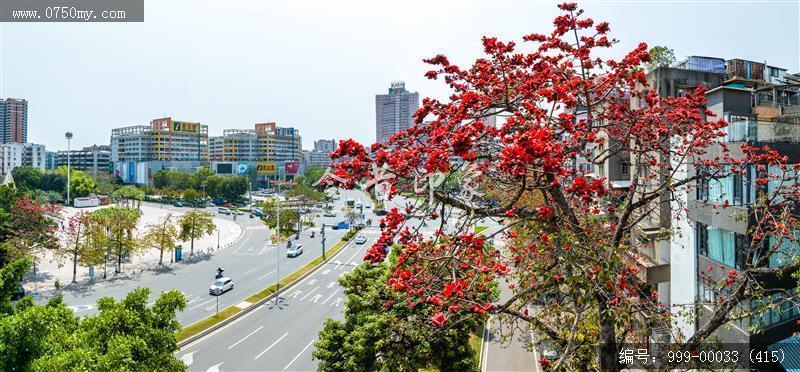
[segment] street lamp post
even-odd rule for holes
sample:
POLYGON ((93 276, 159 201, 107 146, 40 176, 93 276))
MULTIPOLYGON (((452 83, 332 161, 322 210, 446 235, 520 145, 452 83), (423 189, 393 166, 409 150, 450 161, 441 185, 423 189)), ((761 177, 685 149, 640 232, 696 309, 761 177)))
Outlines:
POLYGON ((71 166, 70 159, 70 144, 72 137, 73 139, 73 135, 70 131, 65 133, 65 137, 67 140, 67 192, 66 205, 69 206, 70 202, 70 170, 71 166))

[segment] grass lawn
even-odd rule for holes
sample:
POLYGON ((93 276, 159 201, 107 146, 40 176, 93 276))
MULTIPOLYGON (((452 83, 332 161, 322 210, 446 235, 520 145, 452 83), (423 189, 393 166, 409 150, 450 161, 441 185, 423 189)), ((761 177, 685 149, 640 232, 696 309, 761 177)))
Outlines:
POLYGON ((476 226, 474 227, 474 231, 477 235, 478 234, 487 229, 488 229, 488 226, 476 226))

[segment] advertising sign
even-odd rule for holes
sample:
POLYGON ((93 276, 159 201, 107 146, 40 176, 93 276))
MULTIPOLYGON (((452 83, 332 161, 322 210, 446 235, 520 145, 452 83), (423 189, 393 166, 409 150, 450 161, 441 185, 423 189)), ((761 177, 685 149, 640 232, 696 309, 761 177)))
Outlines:
POLYGON ((172 123, 172 132, 199 133, 199 124, 197 123, 174 121, 172 123))
POLYGON ((260 175, 274 175, 276 172, 276 166, 275 162, 261 162, 257 163, 257 174, 260 175))
POLYGON ((136 180, 136 176, 135 178, 136 172, 136 167, 135 162, 131 161, 130 161, 128 165, 128 178, 126 181, 130 183, 134 183, 136 180))
POLYGON ((300 167, 300 163, 298 162, 285 162, 285 173, 288 175, 296 175, 299 171, 300 167))
POLYGON ((244 163, 239 163, 237 167, 237 173, 240 175, 247 174, 248 172, 248 164, 244 163))

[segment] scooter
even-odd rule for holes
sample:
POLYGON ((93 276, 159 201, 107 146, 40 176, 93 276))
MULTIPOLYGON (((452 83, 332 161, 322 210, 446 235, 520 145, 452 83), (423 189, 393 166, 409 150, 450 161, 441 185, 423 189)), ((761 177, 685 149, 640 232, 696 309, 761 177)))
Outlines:
POLYGON ((310 234, 310 238, 314 238, 315 236, 315 232, 312 231, 310 234))

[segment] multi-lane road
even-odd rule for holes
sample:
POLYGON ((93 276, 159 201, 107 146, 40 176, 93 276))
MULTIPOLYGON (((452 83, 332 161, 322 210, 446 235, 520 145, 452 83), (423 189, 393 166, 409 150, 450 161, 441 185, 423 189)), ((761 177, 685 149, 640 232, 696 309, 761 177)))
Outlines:
POLYGON ((351 242, 327 263, 295 285, 281 291, 282 300, 277 303, 270 301, 214 333, 182 348, 176 356, 185 362, 191 371, 289 370, 316 370, 317 362, 312 359, 313 346, 326 318, 342 319, 346 297, 337 280, 353 270, 360 264, 367 248, 379 238, 379 229, 373 227, 364 229, 360 232, 368 237, 367 243, 361 245, 351 242))
MULTIPOLYGON (((316 233, 314 238, 309 237, 312 230, 304 230, 299 240, 292 242, 302 244, 304 253, 296 258, 286 258, 284 244, 277 247, 266 244, 271 233, 261 221, 240 216, 235 220, 243 227, 243 236, 229 247, 203 255, 196 253, 196 257, 191 258, 184 254, 184 258, 192 262, 173 265, 171 269, 160 272, 145 272, 137 277, 105 281, 63 293, 65 302, 80 316, 96 313, 96 301, 101 297, 123 298, 134 287, 146 287, 152 289, 151 301, 163 291, 177 289, 186 296, 187 304, 186 310, 177 314, 178 320, 184 325, 194 323, 216 312, 216 297, 209 294, 208 289, 214 280, 217 268, 221 267, 225 270, 224 275, 233 278, 235 286, 233 290, 219 296, 219 309, 238 304, 251 295, 276 282, 279 265, 281 278, 297 270, 322 254, 321 240, 318 227, 312 228, 316 233)), ((347 198, 369 200, 361 191, 341 191, 341 197, 333 204, 338 217, 324 217, 314 220, 318 223, 333 224, 344 219, 341 208, 347 198)), ((326 245, 328 249, 337 242, 346 231, 326 229, 326 245)), ((210 212, 216 213, 216 209, 206 209, 210 212)), ((177 212, 187 208, 175 208, 177 212)))

